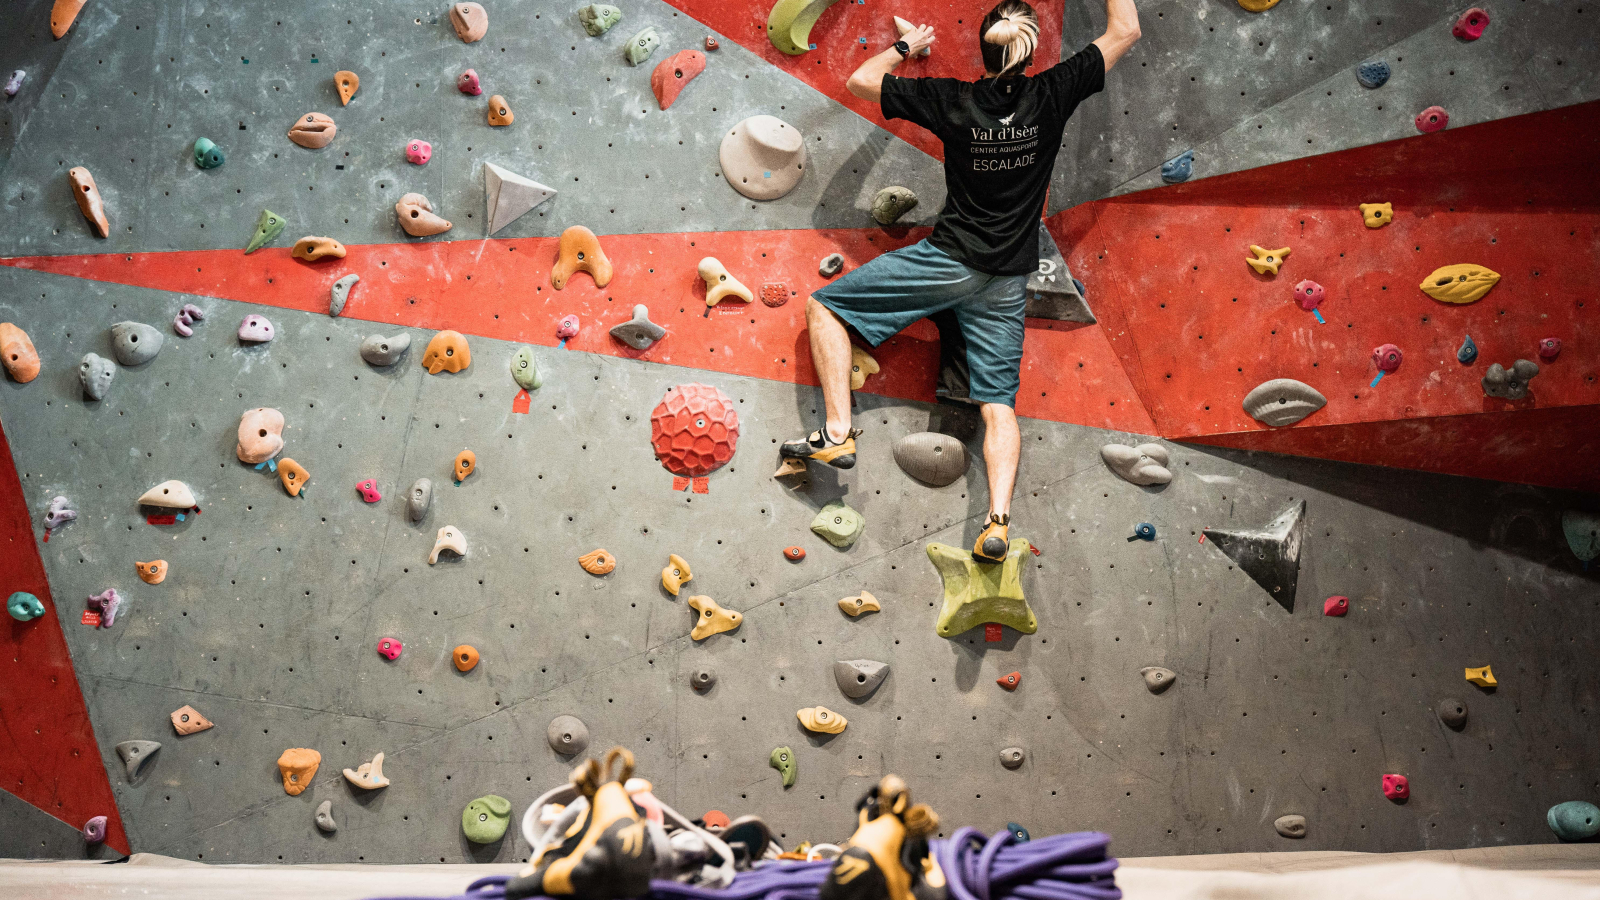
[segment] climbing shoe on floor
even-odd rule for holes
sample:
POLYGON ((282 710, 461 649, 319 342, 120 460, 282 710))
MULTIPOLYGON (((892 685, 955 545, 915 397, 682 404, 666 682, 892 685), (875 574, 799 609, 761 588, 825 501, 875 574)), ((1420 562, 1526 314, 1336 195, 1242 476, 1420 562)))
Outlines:
POLYGON ((803 438, 788 441, 780 446, 780 455, 785 458, 814 460, 841 469, 852 469, 856 461, 855 437, 861 434, 860 430, 849 430, 845 439, 839 442, 832 441, 825 426, 803 438))
POLYGON ((539 896, 569 900, 621 900, 646 896, 655 856, 654 848, 646 833, 645 822, 623 786, 633 771, 633 756, 620 746, 607 753, 604 767, 591 759, 574 771, 570 779, 588 801, 587 820, 583 829, 569 836, 562 844, 550 847, 506 884, 504 896, 510 900, 539 896), (611 777, 612 766, 620 760, 622 769, 617 777, 611 777))
POLYGON ((930 851, 928 838, 938 827, 938 817, 924 804, 911 805, 905 782, 893 774, 886 776, 857 803, 858 827, 837 858, 818 892, 819 900, 944 900, 947 896, 946 879, 930 851))
POLYGON ((988 524, 976 541, 972 555, 977 562, 1000 563, 1004 562, 1009 546, 1008 537, 1009 515, 992 514, 988 524))

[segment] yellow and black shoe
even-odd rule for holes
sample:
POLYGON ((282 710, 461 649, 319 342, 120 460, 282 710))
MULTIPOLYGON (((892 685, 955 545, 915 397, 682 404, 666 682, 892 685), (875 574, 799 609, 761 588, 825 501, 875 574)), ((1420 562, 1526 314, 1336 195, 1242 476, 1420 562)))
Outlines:
POLYGON ((839 469, 849 469, 854 467, 856 460, 855 438, 861 434, 860 430, 849 430, 845 439, 839 442, 832 441, 825 426, 805 437, 786 442, 780 446, 780 455, 785 458, 811 460, 824 463, 839 469))
POLYGON ((989 522, 976 541, 972 555, 976 561, 990 563, 1003 563, 1009 548, 1008 530, 1010 516, 991 513, 989 522))
POLYGON ((925 804, 911 805, 906 784, 895 775, 887 775, 858 802, 858 828, 837 858, 819 892, 819 900, 946 900, 945 878, 929 850, 927 836, 937 830, 938 818, 925 804))
POLYGON ((509 900, 539 896, 577 900, 619 900, 643 897, 649 892, 649 883, 655 857, 654 846, 646 832, 644 819, 623 787, 633 771, 633 756, 625 748, 615 747, 606 754, 604 769, 592 758, 573 772, 571 781, 589 801, 584 827, 559 845, 550 847, 506 885, 505 896, 509 900), (621 773, 614 779, 610 777, 612 764, 620 759, 621 773))

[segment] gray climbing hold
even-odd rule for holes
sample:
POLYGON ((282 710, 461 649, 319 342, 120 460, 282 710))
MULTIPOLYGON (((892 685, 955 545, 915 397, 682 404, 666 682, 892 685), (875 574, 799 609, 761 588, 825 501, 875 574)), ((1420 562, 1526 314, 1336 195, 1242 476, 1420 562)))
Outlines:
POLYGON ((848 548, 858 539, 865 525, 864 517, 841 500, 835 500, 824 506, 813 519, 810 528, 836 547, 848 548))
POLYGON ((1237 531, 1205 528, 1202 534, 1238 565, 1240 569, 1271 595, 1289 612, 1293 612, 1298 576, 1298 560, 1302 544, 1306 503, 1302 501, 1284 512, 1263 529, 1237 531))
POLYGON ((432 484, 429 478, 420 478, 413 483, 407 494, 407 504, 408 516, 412 522, 420 522, 426 515, 431 504, 432 484))
POLYGON ((115 744, 115 749, 124 764, 127 781, 131 784, 138 780, 149 760, 162 746, 159 742, 144 740, 129 740, 115 744))
POLYGON ((555 196, 557 192, 551 188, 490 163, 485 163, 484 173, 488 215, 488 234, 493 235, 529 211, 555 196))
POLYGON ((825 277, 831 277, 840 273, 844 264, 844 260, 841 254, 835 253, 829 255, 822 260, 819 265, 819 274, 825 277))
POLYGON ((1304 815, 1292 814, 1282 816, 1275 820, 1274 825, 1277 833, 1287 838, 1299 839, 1306 836, 1306 821, 1304 815))
POLYGON ((1281 378, 1270 380, 1261 384, 1247 394, 1242 403, 1244 410, 1253 418, 1270 426, 1279 427, 1297 423, 1326 405, 1326 398, 1314 388, 1294 379, 1281 378))
POLYGON ((1180 183, 1186 181, 1192 176, 1194 156, 1193 150, 1187 150, 1181 154, 1167 161, 1161 166, 1161 177, 1164 182, 1170 184, 1180 183))
POLYGON ((646 350, 666 335, 666 329, 650 321, 647 308, 644 304, 634 305, 632 319, 612 327, 609 334, 637 350, 646 350))
POLYGON ((969 454, 963 443, 949 435, 933 432, 922 432, 906 435, 894 443, 892 450, 895 461, 906 474, 919 481, 938 487, 946 486, 961 478, 967 471, 969 464, 969 454))
POLYGON ((1580 841, 1589 839, 1600 833, 1600 809, 1593 804, 1583 801, 1568 801, 1551 807, 1547 813, 1547 823, 1554 833, 1563 841, 1580 841))
POLYGON ((1471 335, 1467 335, 1457 353, 1458 361, 1463 364, 1470 364, 1475 361, 1479 354, 1478 348, 1470 336, 1471 335))
POLYGON ((625 57, 630 65, 637 66, 648 58, 659 45, 662 39, 653 26, 648 26, 631 37, 625 47, 625 57))
POLYGON ((1151 693, 1159 693, 1167 689, 1177 678, 1176 673, 1169 669, 1162 667, 1144 667, 1139 671, 1151 693))
POLYGON ((1082 285, 1069 271, 1066 262, 1048 229, 1041 225, 1037 230, 1039 263, 1038 269, 1030 275, 1025 288, 1026 298, 1025 317, 1093 324, 1098 321, 1088 306, 1082 285))
POLYGON ((324 832, 331 833, 337 831, 338 826, 332 815, 331 808, 331 800, 324 800, 316 809, 314 820, 317 828, 324 832))
POLYGON ((1009 747, 1000 751, 1000 760, 1003 766, 1009 769, 1015 769, 1021 766, 1025 760, 1025 752, 1022 748, 1016 747, 1009 747))
POLYGON ((1441 721, 1447 726, 1455 730, 1461 730, 1465 725, 1468 718, 1468 706, 1463 702, 1452 698, 1441 701, 1437 708, 1437 713, 1441 721))
POLYGON ((163 347, 164 335, 153 327, 143 323, 127 321, 114 324, 111 328, 114 355, 119 363, 124 366, 137 366, 154 359, 163 347))
POLYGON ((336 317, 340 315, 349 297, 350 292, 360 279, 358 275, 352 273, 339 279, 332 285, 329 311, 331 316, 336 317))
POLYGON ((116 373, 116 365, 111 361, 91 352, 85 355, 80 362, 79 376, 85 395, 95 400, 103 399, 110 387, 116 373))
POLYGON ((578 15, 581 23, 586 32, 591 36, 602 36, 619 22, 623 16, 621 10, 614 6, 607 4, 592 4, 580 9, 578 15))
POLYGON ((1113 472, 1133 484, 1144 486, 1170 483, 1172 475, 1167 466, 1169 458, 1166 448, 1159 444, 1147 443, 1133 447, 1117 444, 1105 444, 1101 450, 1102 459, 1113 472))
POLYGON ((880 685, 889 673, 889 664, 867 659, 846 660, 840 660, 833 663, 833 673, 839 688, 848 698, 857 699, 868 696, 880 685))
POLYGON ((1516 400, 1527 397, 1531 379, 1539 374, 1540 370, 1537 364, 1525 359, 1518 359, 1509 371, 1496 362, 1489 367, 1481 382, 1485 396, 1516 400))
POLYGON ((411 339, 409 333, 401 333, 389 338, 378 334, 366 336, 360 346, 360 355, 368 364, 379 367, 385 367, 395 364, 408 349, 411 339))
POLYGON ((710 689, 717 681, 715 671, 708 667, 701 667, 696 669, 691 673, 690 680, 691 687, 698 691, 704 691, 710 689))
POLYGON ((552 749, 564 756, 574 756, 581 753, 588 747, 589 735, 586 725, 575 716, 563 715, 552 719, 547 729, 547 740, 552 749))
POLYGON ((1376 60, 1361 63, 1357 69, 1357 77, 1362 86, 1371 89, 1375 89, 1384 85, 1389 79, 1391 75, 1391 69, 1387 62, 1382 60, 1376 60))
POLYGON ((878 223, 885 226, 892 225, 905 214, 918 205, 918 197, 911 189, 901 186, 891 186, 878 190, 871 203, 871 214, 878 223))

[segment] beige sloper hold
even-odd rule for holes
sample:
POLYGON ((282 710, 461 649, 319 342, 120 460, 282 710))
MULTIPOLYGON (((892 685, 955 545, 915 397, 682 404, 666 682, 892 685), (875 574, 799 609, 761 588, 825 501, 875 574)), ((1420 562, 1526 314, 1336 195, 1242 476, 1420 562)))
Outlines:
POLYGON ((691 633, 691 639, 698 641, 703 640, 717 634, 734 630, 742 623, 742 614, 736 611, 723 608, 711 598, 703 595, 689 597, 687 605, 699 613, 697 623, 691 633))
POLYGON ((169 717, 178 735, 189 735, 210 729, 215 725, 191 706, 185 705, 172 712, 169 717))
POLYGON ((449 12, 451 23, 460 39, 466 43, 476 42, 486 35, 488 24, 487 12, 481 4, 474 2, 459 2, 452 5, 449 12))
POLYGON ((849 725, 846 718, 822 706, 797 710, 797 716, 803 727, 810 731, 827 734, 839 734, 849 725))
POLYGON ((852 345, 851 390, 860 390, 864 385, 868 377, 880 371, 880 366, 872 356, 864 349, 858 346, 852 345))
POLYGON ((320 765, 321 757, 317 750, 305 748, 291 748, 285 750, 277 760, 285 793, 296 797, 309 787, 320 765))
POLYGON ((311 112, 297 119, 286 134, 292 142, 308 149, 320 149, 326 147, 336 137, 337 127, 332 118, 322 113, 311 112))
POLYGON ((862 591, 859 595, 843 598, 838 601, 839 608, 848 615, 855 617, 870 612, 876 612, 881 610, 880 602, 870 592, 862 591))
POLYGON ((420 237, 439 234, 452 229, 452 223, 434 213, 430 202, 422 193, 405 193, 394 206, 400 225, 408 235, 420 237))
POLYGON ((363 789, 370 790, 386 787, 390 784, 390 780, 383 775, 382 766, 385 754, 379 751, 370 762, 362 763, 355 769, 347 768, 343 769, 343 775, 351 783, 363 789))
POLYGON ((429 564, 433 565, 437 563, 441 550, 449 550, 460 556, 464 557, 467 553, 466 543, 464 537, 458 529, 453 526, 447 525, 438 530, 435 543, 429 556, 429 564))
POLYGON ((99 237, 106 238, 109 234, 109 223, 105 211, 103 202, 94 178, 87 168, 80 166, 69 170, 68 174, 76 202, 82 214, 93 226, 99 237))
POLYGON ((678 596, 682 585, 694 578, 687 562, 681 557, 675 554, 670 554, 668 564, 662 571, 662 583, 664 588, 674 596, 678 596))
POLYGON ((177 480, 171 480, 160 483, 144 493, 138 500, 138 504, 165 508, 186 509, 197 505, 194 495, 187 485, 177 480))
POLYGON ((250 465, 260 464, 278 455, 285 445, 282 435, 286 420, 279 409, 263 407, 249 410, 242 414, 237 433, 236 454, 240 461, 250 465))
POLYGON ((731 275, 720 261, 713 257, 705 257, 699 263, 697 272, 706 285, 706 306, 713 307, 731 296, 748 303, 753 300, 753 294, 748 288, 731 275))
MULTIPOLYGON (((902 38, 916 27, 913 23, 899 16, 893 16, 893 20, 898 34, 902 38)), ((918 55, 926 57, 931 55, 931 46, 923 48, 914 55, 918 55)))

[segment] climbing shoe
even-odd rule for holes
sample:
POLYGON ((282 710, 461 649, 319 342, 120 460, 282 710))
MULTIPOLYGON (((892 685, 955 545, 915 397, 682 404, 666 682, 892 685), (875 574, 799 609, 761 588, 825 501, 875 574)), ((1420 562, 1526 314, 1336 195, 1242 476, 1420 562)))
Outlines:
POLYGON ((931 854, 927 838, 938 826, 938 817, 924 804, 911 805, 908 791, 902 779, 888 774, 857 803, 858 827, 835 861, 819 891, 819 900, 944 900, 946 893, 945 877, 931 854))
POLYGON ((840 469, 850 469, 855 465, 856 459, 855 437, 861 434, 860 430, 849 430, 845 439, 839 442, 832 441, 824 426, 806 437, 785 442, 780 448, 780 455, 786 458, 818 461, 840 469))
POLYGON ((989 522, 976 541, 972 555, 977 562, 1003 563, 1009 547, 1008 535, 1009 515, 991 514, 989 522))
POLYGON ((620 900, 644 897, 649 891, 649 883, 655 859, 654 847, 646 831, 645 821, 623 786, 634 770, 631 752, 618 746, 607 753, 604 768, 592 758, 572 772, 571 780, 588 802, 585 826, 557 846, 548 847, 504 887, 507 900, 538 896, 576 900, 620 900), (621 760, 619 776, 611 778, 612 765, 621 760))

